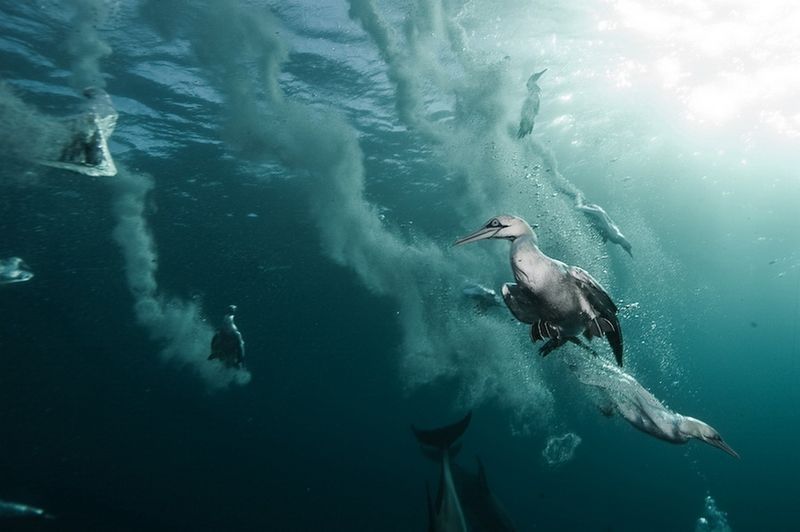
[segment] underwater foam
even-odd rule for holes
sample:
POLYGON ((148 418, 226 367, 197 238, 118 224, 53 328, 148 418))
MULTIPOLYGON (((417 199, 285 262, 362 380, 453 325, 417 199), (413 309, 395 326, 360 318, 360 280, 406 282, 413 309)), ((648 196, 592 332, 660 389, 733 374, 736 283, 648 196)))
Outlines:
POLYGON ((74 12, 70 22, 70 31, 67 41, 67 50, 71 59, 70 64, 71 70, 70 83, 75 90, 79 91, 89 86, 105 87, 105 83, 100 66, 101 60, 112 53, 112 49, 99 34, 98 28, 102 26, 106 19, 108 12, 108 2, 104 0, 71 0, 74 12))
POLYGON ((448 282, 466 272, 480 271, 480 262, 470 253, 453 253, 419 234, 413 242, 408 242, 381 218, 378 209, 365 198, 364 156, 353 128, 334 112, 315 106, 306 106, 280 92, 277 67, 287 58, 287 47, 280 39, 280 25, 268 12, 244 14, 237 2, 215 3, 202 25, 204 30, 190 36, 197 55, 225 96, 227 119, 223 135, 240 154, 255 160, 277 158, 290 170, 309 179, 300 180, 308 195, 310 216, 316 221, 324 251, 333 260, 354 270, 366 287, 376 294, 392 297, 403 333, 402 379, 410 389, 446 377, 456 377, 460 383, 460 403, 471 404, 491 398, 499 398, 529 419, 548 417, 552 404, 551 395, 535 367, 526 363, 526 339, 512 332, 517 328, 504 319, 486 319, 458 312, 459 284, 448 282), (251 63, 257 66, 255 74, 247 68, 251 63), (228 37, 232 34, 241 37, 235 41, 228 37))
POLYGON ((250 379, 250 373, 244 369, 227 369, 221 364, 207 361, 213 330, 203 319, 200 309, 196 303, 161 295, 156 279, 157 257, 154 240, 144 215, 146 196, 153 186, 153 179, 147 175, 132 172, 120 164, 120 171, 112 183, 114 193, 113 210, 117 223, 112 235, 122 251, 129 289, 134 299, 134 311, 137 321, 148 330, 152 339, 163 345, 161 356, 166 361, 188 366, 212 388, 219 388, 232 384, 246 384, 250 379))

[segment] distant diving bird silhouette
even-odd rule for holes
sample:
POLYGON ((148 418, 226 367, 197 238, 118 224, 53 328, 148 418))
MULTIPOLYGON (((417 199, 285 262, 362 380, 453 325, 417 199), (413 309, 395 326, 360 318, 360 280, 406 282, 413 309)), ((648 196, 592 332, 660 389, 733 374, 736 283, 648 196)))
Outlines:
POLYGON ((237 307, 230 304, 223 320, 222 326, 216 332, 211 341, 211 353, 208 357, 208 360, 220 360, 226 368, 244 368, 245 361, 244 346, 244 342, 242 336, 235 323, 234 318, 237 307))
POLYGON ((540 106, 540 99, 541 89, 538 85, 538 79, 548 70, 545 69, 530 76, 527 82, 528 93, 522 107, 519 128, 517 135, 518 138, 522 138, 531 133, 534 125, 535 119, 538 114, 540 106))

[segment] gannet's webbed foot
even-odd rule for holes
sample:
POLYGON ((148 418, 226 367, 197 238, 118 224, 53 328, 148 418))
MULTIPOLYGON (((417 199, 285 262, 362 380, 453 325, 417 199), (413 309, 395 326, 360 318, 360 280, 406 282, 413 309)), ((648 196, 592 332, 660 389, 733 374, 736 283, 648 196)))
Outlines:
POLYGON ((542 357, 546 356, 551 352, 564 344, 567 340, 563 338, 559 338, 557 339, 552 339, 547 342, 541 347, 539 351, 542 357))
POLYGON ((542 320, 532 322, 530 333, 532 342, 536 342, 540 340, 549 339, 540 349, 540 353, 543 357, 566 342, 567 338, 562 337, 559 329, 549 322, 542 320))

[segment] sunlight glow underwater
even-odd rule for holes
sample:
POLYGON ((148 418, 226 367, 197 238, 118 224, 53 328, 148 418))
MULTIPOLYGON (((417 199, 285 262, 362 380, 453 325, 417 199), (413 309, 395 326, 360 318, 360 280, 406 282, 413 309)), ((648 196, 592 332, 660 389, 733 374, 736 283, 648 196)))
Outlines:
POLYGON ((602 33, 625 33, 632 36, 641 45, 626 67, 640 84, 650 77, 657 77, 666 91, 674 96, 683 108, 684 117, 700 125, 733 128, 746 135, 761 127, 783 136, 795 138, 800 136, 800 107, 796 95, 800 89, 800 71, 795 67, 800 61, 800 34, 795 30, 800 24, 800 6, 790 0, 755 2, 740 0, 711 0, 692 2, 680 0, 646 1, 636 0, 612 1, 614 17, 598 21, 597 29, 602 33))

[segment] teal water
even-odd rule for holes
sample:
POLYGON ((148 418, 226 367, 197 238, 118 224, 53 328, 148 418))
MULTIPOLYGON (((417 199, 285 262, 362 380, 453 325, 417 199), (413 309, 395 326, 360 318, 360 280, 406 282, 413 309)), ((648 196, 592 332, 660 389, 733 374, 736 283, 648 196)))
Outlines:
MULTIPOLYGON (((425 483, 437 484, 437 468, 421 454, 408 427, 445 425, 474 410, 457 463, 472 469, 479 454, 495 494, 520 530, 795 530, 797 414, 800 343, 800 239, 798 154, 798 9, 787 3, 576 2, 339 1, 311 2, 42 0, 34 4, 0 0, 0 143, 6 147, 0 172, 0 258, 21 256, 36 275, 28 282, 0 285, 0 427, 0 498, 46 508, 54 520, 0 520, 0 530, 419 530, 426 526, 425 483), (575 380, 564 361, 584 353, 567 346, 541 359, 524 328, 502 307, 481 311, 460 292, 467 281, 495 288, 512 280, 505 241, 452 248, 453 241, 500 213, 514 213, 535 224, 545 253, 590 271, 618 302, 625 341, 625 369, 670 408, 713 425, 742 458, 737 460, 699 441, 673 446, 640 433, 619 417, 600 416, 595 393, 575 380), (65 117, 80 111, 79 91, 90 84, 105 87, 120 115, 109 145, 120 172, 115 177, 90 177, 35 164, 51 150, 65 117), (232 302, 247 346, 247 370, 226 370, 206 360, 211 335, 232 302), (633 257, 601 239, 574 205, 575 194, 603 206, 632 243, 633 257), (540 112, 530 137, 516 137, 528 76, 543 69, 540 112), (572 433, 573 453, 544 453, 549 441, 572 433)), ((603 359, 613 356, 601 340, 593 341, 603 359)))

